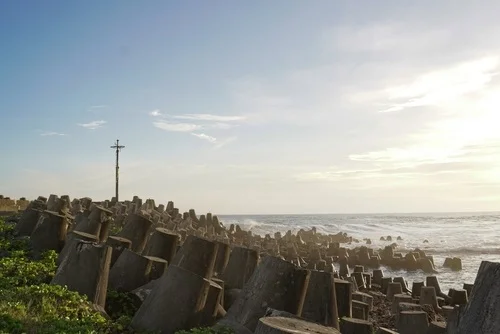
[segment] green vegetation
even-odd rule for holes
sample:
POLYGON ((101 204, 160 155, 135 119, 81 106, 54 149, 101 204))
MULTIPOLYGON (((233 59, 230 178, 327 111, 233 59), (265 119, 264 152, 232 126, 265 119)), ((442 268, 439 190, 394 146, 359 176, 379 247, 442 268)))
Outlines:
MULTIPOLYGON (((64 287, 49 284, 56 271, 56 264, 57 254, 53 251, 45 252, 37 261, 31 257, 28 238, 15 239, 13 225, 6 223, 0 217, 0 333, 18 334, 25 333, 49 334, 56 333, 101 333, 106 334, 123 333, 127 334, 138 333, 128 329, 132 317, 139 307, 138 302, 128 294, 108 291, 106 310, 109 318, 100 313, 85 297, 64 287)), ((190 333, 195 334, 229 334, 228 329, 215 330, 207 328, 178 332, 182 334, 190 333)))

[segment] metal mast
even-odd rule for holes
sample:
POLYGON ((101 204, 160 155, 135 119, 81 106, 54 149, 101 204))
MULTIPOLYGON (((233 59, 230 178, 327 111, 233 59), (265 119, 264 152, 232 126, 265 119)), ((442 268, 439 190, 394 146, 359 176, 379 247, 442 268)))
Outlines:
POLYGON ((119 141, 117 138, 115 145, 110 147, 116 149, 116 182, 115 189, 116 195, 115 193, 116 198, 116 202, 120 201, 119 200, 119 153, 122 148, 125 148, 125 146, 121 146, 119 145, 119 141))

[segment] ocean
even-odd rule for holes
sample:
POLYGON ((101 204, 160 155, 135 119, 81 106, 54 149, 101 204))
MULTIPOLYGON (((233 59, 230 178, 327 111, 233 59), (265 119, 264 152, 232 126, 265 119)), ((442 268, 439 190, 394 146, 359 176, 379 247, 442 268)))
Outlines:
MULTIPOLYGON (((283 233, 289 230, 295 232, 302 228, 306 230, 316 227, 318 232, 329 234, 344 232, 351 236, 360 240, 360 244, 342 245, 351 248, 364 245, 363 238, 370 238, 374 249, 381 248, 394 242, 398 244, 397 251, 405 253, 418 247, 434 257, 434 261, 441 287, 445 293, 451 288, 461 288, 464 283, 473 283, 482 260, 500 262, 500 212, 481 213, 378 214, 335 214, 313 215, 232 215, 218 216, 224 225, 237 224, 244 229, 263 236, 268 233, 272 235, 278 231, 283 233), (446 257, 461 257, 463 271, 454 272, 442 266, 446 257), (380 241, 380 237, 389 235, 393 238, 392 242, 380 241), (401 241, 395 240, 399 236, 403 237, 401 241), (428 239, 428 243, 423 242, 428 239)), ((425 274, 421 271, 412 272, 396 271, 383 267, 385 276, 402 276, 407 279, 410 287, 412 282, 425 280, 425 274)))

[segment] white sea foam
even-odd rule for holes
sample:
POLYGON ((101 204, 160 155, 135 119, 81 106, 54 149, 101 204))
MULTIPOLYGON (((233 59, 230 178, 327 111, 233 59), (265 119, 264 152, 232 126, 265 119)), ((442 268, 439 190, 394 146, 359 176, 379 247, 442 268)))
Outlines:
MULTIPOLYGON (((371 247, 382 248, 395 242, 398 246, 397 251, 405 252, 418 248, 433 256, 440 280, 444 288, 458 286, 465 282, 472 283, 479 267, 481 260, 500 261, 500 234, 499 213, 470 214, 458 213, 448 214, 370 215, 267 215, 245 216, 218 216, 225 225, 238 224, 245 230, 250 230, 255 234, 264 235, 268 233, 272 235, 278 231, 285 233, 288 229, 295 233, 300 229, 309 230, 314 226, 318 232, 325 234, 335 234, 342 232, 359 239, 361 243, 354 243, 348 247, 363 245, 363 238, 370 238, 372 242, 371 247), (462 260, 463 270, 459 272, 453 272, 442 267, 445 258, 450 256, 459 256, 462 260), (381 241, 380 237, 386 237, 390 235, 393 241, 381 241), (400 235, 404 240, 395 240, 400 235)), ((409 273, 401 271, 390 274, 407 277, 410 281, 426 279, 424 273, 420 272, 409 273)))

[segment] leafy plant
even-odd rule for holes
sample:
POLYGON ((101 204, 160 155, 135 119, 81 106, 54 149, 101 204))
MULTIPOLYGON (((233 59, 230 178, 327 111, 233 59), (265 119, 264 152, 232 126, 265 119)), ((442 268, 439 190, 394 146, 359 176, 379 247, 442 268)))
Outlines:
MULTIPOLYGON (((0 334, 8 333, 13 334, 29 333, 46 334, 52 333, 123 334, 146 334, 151 332, 138 332, 129 328, 132 317, 140 306, 139 301, 129 294, 108 290, 106 311, 110 319, 101 313, 83 296, 62 286, 49 284, 55 274, 57 254, 53 251, 46 252, 40 257, 34 260, 30 255, 29 238, 17 239, 14 233, 14 225, 5 223, 0 217, 0 334)), ((181 333, 206 334, 228 334, 233 332, 216 330, 209 328, 178 332, 181 333)))
POLYGON ((135 299, 128 293, 119 292, 112 290, 108 290, 107 295, 105 308, 108 315, 113 319, 118 319, 121 317, 125 317, 132 318, 135 313, 136 313, 140 306, 140 301, 135 299))

